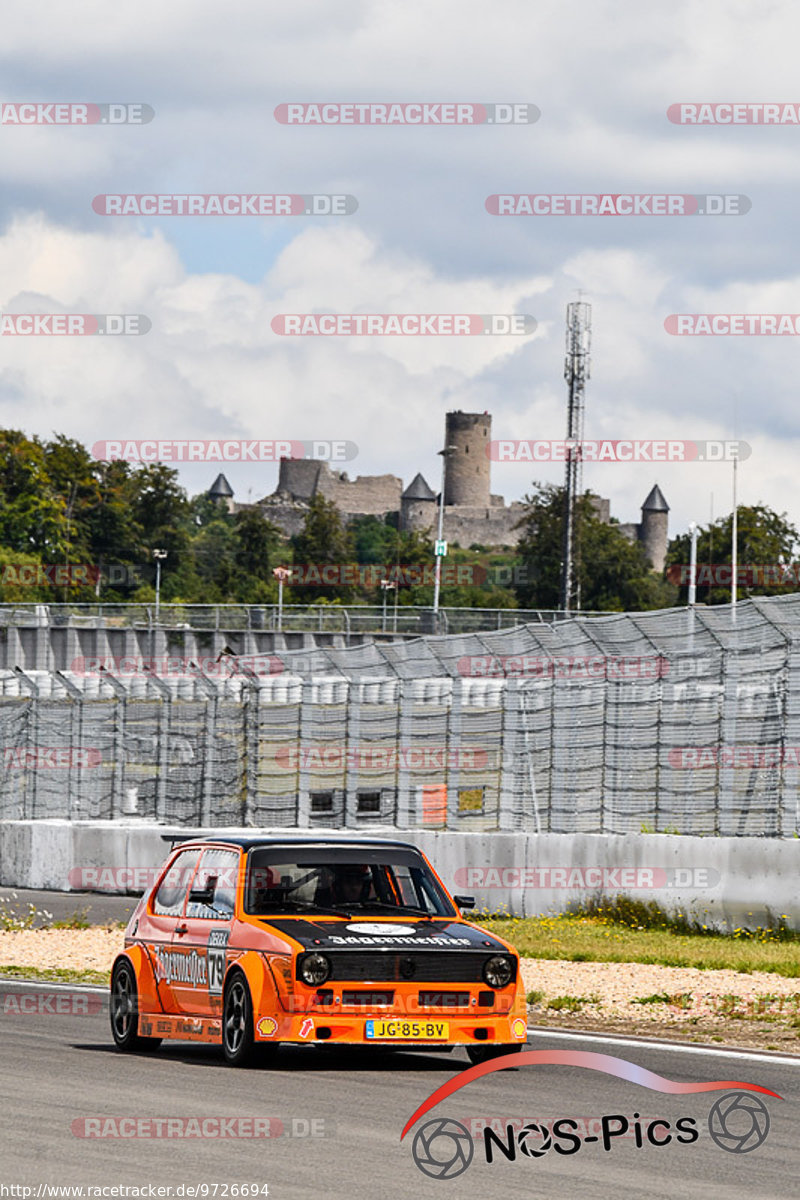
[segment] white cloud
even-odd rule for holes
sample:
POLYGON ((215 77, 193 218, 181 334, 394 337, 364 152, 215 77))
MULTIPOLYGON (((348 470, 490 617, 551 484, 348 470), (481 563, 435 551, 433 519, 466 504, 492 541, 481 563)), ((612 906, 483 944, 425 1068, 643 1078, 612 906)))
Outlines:
MULTIPOLYGON (((337 7, 315 0, 275 9, 250 0, 226 7, 204 0, 143 1, 133 9, 89 1, 65 8, 38 1, 4 16, 4 99, 142 100, 155 106, 157 118, 145 128, 0 129, 0 165, 6 185, 0 271, 2 309, 146 313, 154 329, 142 339, 1 339, 4 421, 47 435, 57 429, 87 442, 121 436, 347 437, 362 447, 350 473, 425 473, 435 485, 445 412, 455 407, 493 411, 497 436, 562 436, 565 422, 563 308, 581 286, 594 306, 593 372, 587 393, 586 436, 732 437, 738 391, 738 430, 755 451, 740 473, 742 501, 762 500, 800 522, 800 487, 796 480, 796 347, 793 339, 680 339, 664 333, 663 318, 673 311, 794 311, 798 289, 793 260, 799 128, 677 128, 666 120, 667 105, 680 100, 795 100, 799 14, 791 1, 715 0, 648 7, 637 0, 576 0, 568 12, 554 0, 387 5, 370 0, 337 7), (98 218, 88 204, 97 191, 349 191, 359 196, 358 214, 341 220, 218 223, 98 218), (512 128, 290 128, 274 123, 273 108, 286 99, 422 99, 534 101, 543 111, 538 125, 512 128), (491 218, 483 209, 485 195, 502 190, 587 191, 751 192, 754 210, 742 218, 491 218), (276 312, 531 312, 540 323, 535 338, 288 340, 269 330, 276 312)), ((673 508, 672 529, 707 515, 710 490, 719 513, 729 502, 729 468, 619 466, 586 473, 586 483, 608 495, 620 519, 632 519, 656 476, 673 508)), ((238 495, 271 490, 274 468, 229 470, 238 495)), ((516 498, 530 486, 529 472, 497 466, 492 488, 516 498)), ((216 466, 182 473, 192 491, 211 481, 216 466)))

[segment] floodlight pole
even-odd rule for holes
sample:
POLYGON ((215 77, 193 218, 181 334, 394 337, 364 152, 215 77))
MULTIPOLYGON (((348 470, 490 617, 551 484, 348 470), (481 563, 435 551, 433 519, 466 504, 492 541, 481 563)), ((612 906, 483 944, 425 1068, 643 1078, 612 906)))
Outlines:
POLYGON ((441 487, 439 501, 438 526, 437 540, 435 550, 435 573, 433 606, 434 620, 434 630, 438 633, 438 619, 441 578, 441 561, 446 553, 446 546, 443 541, 443 524, 445 489, 446 465, 447 457, 458 450, 456 446, 449 446, 436 453, 442 456, 442 466, 441 487))

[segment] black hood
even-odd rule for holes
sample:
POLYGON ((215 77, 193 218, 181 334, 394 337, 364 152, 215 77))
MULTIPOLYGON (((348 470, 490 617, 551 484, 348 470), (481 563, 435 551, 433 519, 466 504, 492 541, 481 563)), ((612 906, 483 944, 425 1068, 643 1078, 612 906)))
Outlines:
POLYGON ((306 949, 329 950, 338 949, 412 949, 416 951, 473 950, 508 952, 505 946, 486 932, 468 924, 447 919, 419 920, 413 918, 400 922, 354 917, 351 921, 303 918, 263 917, 263 923, 300 942, 306 949))

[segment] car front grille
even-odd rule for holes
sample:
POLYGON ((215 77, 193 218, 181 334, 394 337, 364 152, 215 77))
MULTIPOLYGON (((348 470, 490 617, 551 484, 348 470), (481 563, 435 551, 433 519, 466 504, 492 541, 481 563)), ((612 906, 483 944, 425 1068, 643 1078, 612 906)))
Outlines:
POLYGON ((420 990, 419 995, 419 1004, 423 1007, 451 1008, 468 1007, 470 1003, 470 992, 436 991, 420 990))
POLYGON ((370 951, 346 951, 327 953, 332 967, 330 979, 340 981, 449 982, 472 983, 483 982, 482 969, 484 964, 492 955, 486 952, 456 951, 407 952, 392 950, 382 952, 370 951))

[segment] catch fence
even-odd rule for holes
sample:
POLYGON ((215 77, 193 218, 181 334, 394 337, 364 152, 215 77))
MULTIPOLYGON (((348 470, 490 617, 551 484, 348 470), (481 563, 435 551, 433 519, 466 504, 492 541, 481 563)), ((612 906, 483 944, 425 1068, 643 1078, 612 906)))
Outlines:
POLYGON ((283 652, 259 660, 227 658, 194 667, 176 659, 175 674, 136 669, 86 673, 0 672, 0 817, 106 819, 132 815, 187 825, 382 827, 597 833, 659 832, 786 837, 800 834, 800 596, 718 607, 575 619, 498 631, 359 646, 283 652))

